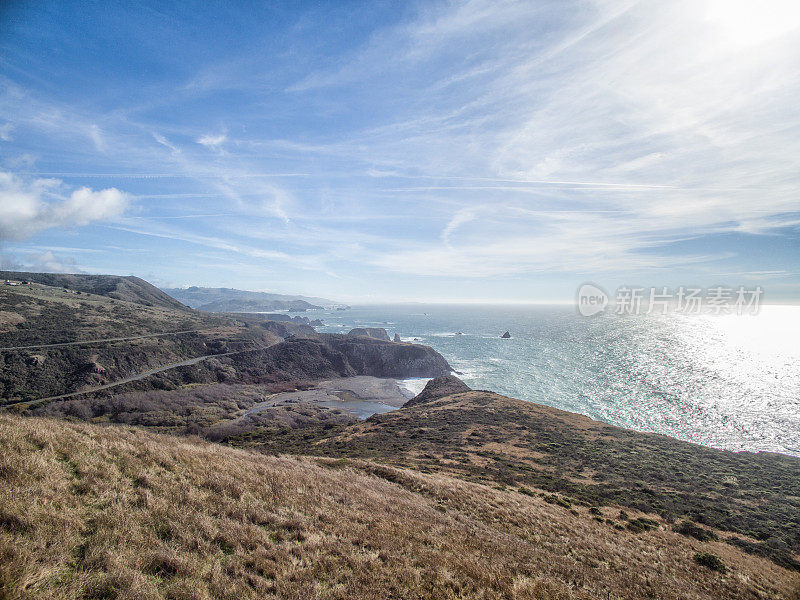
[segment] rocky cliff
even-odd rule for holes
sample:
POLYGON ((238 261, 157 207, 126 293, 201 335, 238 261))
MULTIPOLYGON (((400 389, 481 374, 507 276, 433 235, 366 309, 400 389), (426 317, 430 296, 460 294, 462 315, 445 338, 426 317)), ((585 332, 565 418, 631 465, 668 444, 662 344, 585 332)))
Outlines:
POLYGON ((383 328, 354 328, 346 335, 361 337, 367 337, 386 341, 390 341, 387 331, 383 328))
POLYGON ((450 373, 451 367, 441 355, 430 347, 416 344, 397 343, 361 336, 326 334, 321 336, 328 345, 345 356, 348 362, 359 374, 393 378, 416 377, 435 377, 450 373))
POLYGON ((304 324, 297 324, 293 322, 285 321, 273 321, 269 320, 259 324, 266 330, 282 338, 287 338, 295 336, 312 337, 316 336, 316 331, 312 326, 304 324))

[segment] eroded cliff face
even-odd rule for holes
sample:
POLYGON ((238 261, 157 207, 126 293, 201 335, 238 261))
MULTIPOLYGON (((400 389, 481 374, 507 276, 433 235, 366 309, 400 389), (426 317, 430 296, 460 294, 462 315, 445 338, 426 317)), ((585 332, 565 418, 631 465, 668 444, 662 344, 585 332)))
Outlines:
POLYGON ((341 336, 330 334, 321 337, 331 347, 345 356, 348 362, 359 374, 380 377, 402 378, 407 377, 435 377, 450 373, 451 367, 441 355, 430 347, 416 344, 399 343, 358 336, 341 336))
POLYGON ((316 337, 316 331, 312 326, 305 324, 299 324, 287 321, 274 321, 270 320, 260 324, 264 329, 282 338, 288 338, 294 336, 310 337, 312 338, 316 337))
POLYGON ((314 381, 322 379, 363 375, 386 378, 433 377, 447 374, 452 370, 444 357, 431 348, 423 345, 388 342, 364 337, 354 337, 335 334, 318 334, 314 337, 290 337, 279 343, 264 350, 244 353, 223 358, 220 362, 229 362, 234 368, 237 375, 227 380, 255 383, 295 380, 300 381, 314 381))
POLYGON ((386 341, 390 341, 387 331, 383 328, 354 328, 346 335, 352 336, 367 337, 386 341))

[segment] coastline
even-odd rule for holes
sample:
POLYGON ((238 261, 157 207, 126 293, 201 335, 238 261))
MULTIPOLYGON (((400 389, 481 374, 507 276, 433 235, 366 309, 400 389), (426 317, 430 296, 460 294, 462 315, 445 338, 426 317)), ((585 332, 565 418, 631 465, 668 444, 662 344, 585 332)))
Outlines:
POLYGON ((374 414, 381 414, 395 410, 401 407, 410 399, 417 395, 430 379, 426 378, 413 378, 402 380, 369 376, 356 376, 334 379, 319 380, 313 389, 272 394, 268 399, 253 406, 244 415, 252 415, 280 404, 311 403, 330 409, 343 411, 363 420, 374 414))
POLYGON ((628 318, 611 314, 593 318, 581 317, 571 306, 473 306, 389 304, 351 307, 350 311, 319 314, 325 323, 319 332, 345 332, 354 327, 384 327, 392 338, 396 332, 403 341, 426 345, 443 355, 462 380, 474 389, 489 389, 508 396, 588 416, 593 419, 636 431, 657 433, 704 446, 734 451, 771 452, 800 456, 800 400, 795 392, 800 384, 800 353, 792 342, 800 335, 800 308, 765 306, 757 316, 644 316, 628 318), (508 329, 512 339, 499 338, 508 329))

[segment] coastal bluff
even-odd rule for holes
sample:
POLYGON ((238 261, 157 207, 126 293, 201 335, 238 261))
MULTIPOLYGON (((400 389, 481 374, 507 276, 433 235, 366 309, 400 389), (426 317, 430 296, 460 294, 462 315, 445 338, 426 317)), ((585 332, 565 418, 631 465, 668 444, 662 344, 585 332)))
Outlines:
POLYGON ((398 343, 370 337, 332 334, 320 334, 321 339, 333 349, 346 357, 348 363, 360 374, 389 378, 424 377, 435 377, 448 374, 453 370, 444 357, 431 347, 418 344, 398 343))
POLYGON ((349 336, 367 337, 387 341, 391 341, 387 332, 384 328, 355 328, 348 332, 349 336))
POLYGON ((448 374, 432 379, 427 383, 422 392, 404 404, 404 407, 409 407, 424 403, 428 401, 437 399, 461 393, 470 392, 471 388, 462 381, 453 375, 448 374))

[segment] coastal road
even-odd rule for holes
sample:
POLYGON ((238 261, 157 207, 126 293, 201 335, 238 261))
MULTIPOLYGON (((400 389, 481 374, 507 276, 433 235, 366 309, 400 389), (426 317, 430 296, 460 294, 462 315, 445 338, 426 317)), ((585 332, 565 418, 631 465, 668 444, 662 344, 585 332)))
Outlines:
POLYGON ((210 358, 226 356, 265 349, 261 347, 223 353, 206 355, 158 367, 114 382, 80 390, 66 394, 13 403, 4 405, 5 407, 14 406, 24 406, 42 402, 47 403, 58 400, 62 400, 81 395, 104 390, 145 378, 155 374, 179 367, 193 365, 210 358))
POLYGON ((99 343, 104 343, 126 341, 157 337, 177 335, 205 331, 210 331, 218 327, 194 329, 180 331, 146 334, 124 337, 105 338, 92 340, 46 344, 9 347, 0 347, 0 351, 9 351, 35 349, 54 348, 59 347, 83 345, 87 345, 99 343))

